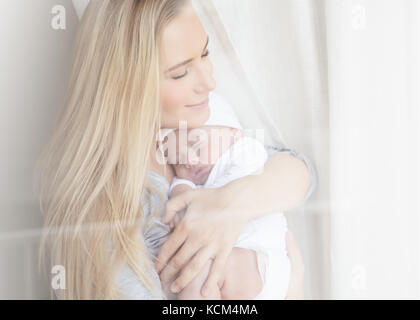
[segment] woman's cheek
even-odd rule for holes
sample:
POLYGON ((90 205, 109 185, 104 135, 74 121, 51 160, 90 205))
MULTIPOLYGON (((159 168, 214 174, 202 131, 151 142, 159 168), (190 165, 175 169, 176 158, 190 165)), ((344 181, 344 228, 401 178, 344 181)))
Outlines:
POLYGON ((179 80, 174 80, 167 84, 165 88, 165 99, 169 105, 178 106, 182 106, 182 107, 188 104, 188 98, 190 94, 190 89, 188 83, 185 79, 181 79, 179 80))
POLYGON ((178 119, 180 119, 183 112, 185 112, 185 105, 188 104, 186 90, 184 86, 180 84, 168 84, 162 86, 161 102, 162 106, 163 117, 167 125, 177 125, 178 119))

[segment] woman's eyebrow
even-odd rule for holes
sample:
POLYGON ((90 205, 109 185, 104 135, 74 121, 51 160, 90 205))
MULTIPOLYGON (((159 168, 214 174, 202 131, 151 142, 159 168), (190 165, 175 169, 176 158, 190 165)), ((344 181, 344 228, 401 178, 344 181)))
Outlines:
MULTIPOLYGON (((192 59, 188 59, 190 60, 187 60, 176 65, 170 68, 166 71, 164 72, 166 73, 170 72, 174 70, 191 62, 192 61, 194 60, 192 59)), ((205 46, 203 50, 203 52, 205 51, 208 45, 209 41, 209 36, 207 36, 207 41, 205 46)))

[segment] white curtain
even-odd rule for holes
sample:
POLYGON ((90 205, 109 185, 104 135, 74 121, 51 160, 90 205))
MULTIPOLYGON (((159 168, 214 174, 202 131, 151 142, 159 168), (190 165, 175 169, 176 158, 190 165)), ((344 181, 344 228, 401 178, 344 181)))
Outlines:
MULTIPOLYGON (((252 88, 252 94, 277 128, 275 132, 270 124, 264 127, 270 138, 280 133, 289 146, 309 156, 317 167, 319 182, 316 192, 304 206, 287 214, 290 228, 295 234, 303 251, 306 268, 306 299, 420 299, 420 239, 417 233, 420 229, 420 182, 419 160, 420 140, 418 127, 420 121, 419 76, 420 12, 418 0, 212 0, 195 0, 207 9, 202 14, 204 20, 221 20, 235 54, 229 51, 234 71, 240 73, 243 82, 248 82, 252 88)), ((214 58, 219 90, 236 99, 230 92, 234 84, 225 80, 226 68, 217 69, 219 57, 214 58)), ((252 124, 254 113, 240 104, 234 106, 244 122, 252 124)))
POLYGON ((304 255, 306 270, 306 298, 325 299, 330 297, 329 235, 329 180, 328 106, 325 49, 325 33, 322 29, 322 7, 317 7, 313 1, 235 0, 195 0, 196 7, 210 35, 217 88, 232 104, 245 128, 263 128, 265 132, 265 142, 280 147, 286 146, 295 149, 309 157, 316 165, 321 180, 316 191, 306 205, 287 214, 289 226, 298 240, 304 255))
POLYGON ((331 233, 332 297, 401 299, 420 298, 420 240, 418 233, 420 226, 419 152, 420 148, 419 125, 419 86, 420 6, 417 0, 397 1, 393 0, 337 1, 326 1, 326 17, 330 130, 330 169, 331 233))

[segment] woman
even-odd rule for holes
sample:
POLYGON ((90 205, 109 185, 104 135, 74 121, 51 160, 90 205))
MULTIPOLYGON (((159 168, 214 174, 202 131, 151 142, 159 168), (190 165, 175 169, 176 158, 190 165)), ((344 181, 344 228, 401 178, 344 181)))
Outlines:
MULTIPOLYGON (((52 265, 64 265, 66 272, 66 288, 56 293, 62 299, 166 298, 160 287, 179 275, 172 285, 173 291, 179 291, 189 283, 209 259, 214 259, 209 277, 202 290, 203 296, 216 286, 229 254, 246 220, 275 210, 285 211, 300 205, 312 190, 310 171, 306 163, 290 152, 279 153, 270 157, 261 175, 242 178, 219 189, 192 191, 167 201, 166 189, 174 176, 171 166, 158 162, 159 149, 156 143, 159 128, 178 127, 179 121, 187 121, 189 128, 201 127, 209 117, 209 107, 190 108, 206 99, 216 85, 212 77, 212 68, 207 49, 207 35, 189 0, 92 0, 88 7, 77 35, 73 66, 65 108, 52 138, 41 159, 41 209, 45 216, 45 233, 41 243, 41 258, 48 247, 52 265), (147 231, 151 223, 165 223, 177 210, 188 208, 185 217, 163 245, 154 266, 150 256, 151 244, 147 242, 147 231), (156 208, 164 208, 166 203, 166 216, 156 208), (156 194, 159 200, 157 205, 154 201, 156 194), (160 271, 160 282, 156 271, 160 271)), ((296 243, 289 236, 288 249, 292 264, 292 277, 288 298, 301 298, 303 294, 303 263, 296 243)))

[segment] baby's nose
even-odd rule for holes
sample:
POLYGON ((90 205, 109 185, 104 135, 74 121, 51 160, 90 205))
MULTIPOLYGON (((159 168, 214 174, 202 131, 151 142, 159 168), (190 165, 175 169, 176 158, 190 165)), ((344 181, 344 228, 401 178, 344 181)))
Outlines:
POLYGON ((194 153, 190 154, 189 156, 187 165, 191 166, 192 165, 197 165, 200 161, 200 157, 199 157, 194 153))

